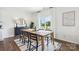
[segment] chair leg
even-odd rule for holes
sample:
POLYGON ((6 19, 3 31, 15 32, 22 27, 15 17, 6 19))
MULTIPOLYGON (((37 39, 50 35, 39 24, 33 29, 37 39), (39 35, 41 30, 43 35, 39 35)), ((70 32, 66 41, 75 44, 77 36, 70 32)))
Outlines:
POLYGON ((29 51, 31 51, 31 40, 29 40, 29 51))
POLYGON ((19 41, 23 40, 22 39, 22 36, 20 34, 19 38, 20 37, 19 41))
POLYGON ((27 45, 27 49, 29 46, 29 40, 28 38, 27 45))
POLYGON ((24 46, 25 44, 25 38, 24 40, 24 46))
POLYGON ((47 36, 47 47, 49 43, 49 38, 47 36))
POLYGON ((22 37, 22 42, 24 45, 24 34, 22 37))
POLYGON ((38 40, 36 40, 36 51, 38 51, 38 40))

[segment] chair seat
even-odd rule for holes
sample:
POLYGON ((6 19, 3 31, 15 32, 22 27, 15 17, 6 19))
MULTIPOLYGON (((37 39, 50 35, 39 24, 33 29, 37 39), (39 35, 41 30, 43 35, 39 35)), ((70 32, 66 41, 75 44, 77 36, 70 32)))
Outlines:
POLYGON ((41 46, 41 41, 38 41, 38 46, 36 46, 36 42, 37 43, 35 40, 31 40, 31 49, 32 51, 36 49, 37 47, 41 46))

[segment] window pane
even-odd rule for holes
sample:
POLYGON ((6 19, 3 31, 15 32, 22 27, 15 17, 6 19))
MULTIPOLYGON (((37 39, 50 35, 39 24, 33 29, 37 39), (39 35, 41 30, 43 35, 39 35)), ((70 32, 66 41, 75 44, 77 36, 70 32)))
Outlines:
POLYGON ((50 29, 51 23, 51 17, 49 16, 45 17, 40 17, 40 27, 43 29, 50 29))

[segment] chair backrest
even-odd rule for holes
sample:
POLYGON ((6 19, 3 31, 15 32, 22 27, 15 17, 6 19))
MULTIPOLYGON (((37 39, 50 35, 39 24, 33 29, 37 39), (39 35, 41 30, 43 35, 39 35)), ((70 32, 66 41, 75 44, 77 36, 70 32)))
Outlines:
POLYGON ((24 31, 22 31, 22 35, 28 37, 28 33, 24 31))
POLYGON ((32 33, 30 33, 30 39, 35 40, 37 40, 37 35, 32 33))

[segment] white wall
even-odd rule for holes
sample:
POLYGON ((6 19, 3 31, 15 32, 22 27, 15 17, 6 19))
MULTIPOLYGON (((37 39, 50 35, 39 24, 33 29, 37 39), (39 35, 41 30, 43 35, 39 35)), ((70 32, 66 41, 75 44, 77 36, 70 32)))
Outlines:
POLYGON ((56 16, 55 14, 56 18, 56 38, 63 40, 69 41, 74 43, 78 43, 79 45, 79 8, 77 7, 70 7, 66 8, 68 7, 63 8, 65 7, 60 8, 62 7, 58 8, 57 6, 56 11, 56 16), (75 11, 75 26, 64 26, 63 27, 62 22, 63 18, 62 20, 63 12, 68 12, 69 11, 75 11))
POLYGON ((31 14, 21 8, 15 8, 9 7, 11 8, 7 7, 5 8, 4 6, 4 8, 0 8, 0 21, 4 22, 3 23, 3 29, 7 29, 3 32, 5 32, 4 36, 5 38, 9 37, 14 36, 14 22, 13 22, 15 17, 23 18, 27 18, 26 19, 28 25, 32 19, 31 14), (20 10, 21 9, 23 10, 20 10))
POLYGON ((55 37, 58 39, 63 40, 75 43, 79 44, 79 8, 77 7, 55 7, 49 10, 45 10, 38 14, 37 13, 33 14, 35 19, 34 19, 37 26, 38 27, 39 26, 38 23, 38 18, 42 16, 46 16, 51 15, 52 17, 51 21, 52 23, 52 27, 51 27, 53 31, 54 29, 55 37), (68 12, 69 11, 75 11, 75 26, 63 26, 62 24, 62 20, 63 12, 68 12))
POLYGON ((56 8, 51 8, 53 9, 47 9, 43 10, 39 13, 32 14, 34 15, 34 19, 35 23, 37 26, 37 28, 41 27, 39 25, 39 18, 42 16, 51 16, 51 23, 52 27, 51 25, 51 30, 56 31, 54 30, 55 28, 55 11, 54 13, 55 9, 56 8))

